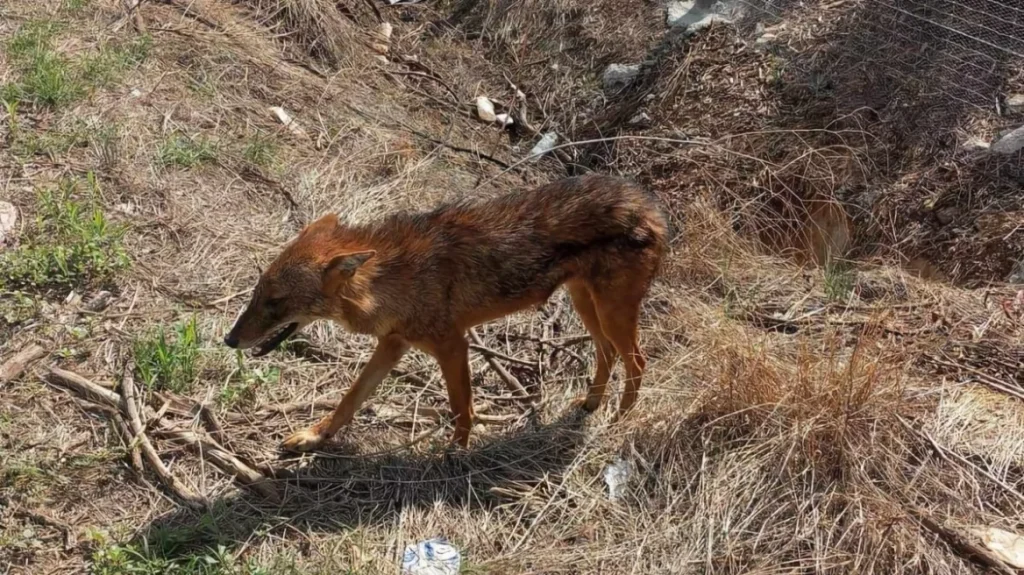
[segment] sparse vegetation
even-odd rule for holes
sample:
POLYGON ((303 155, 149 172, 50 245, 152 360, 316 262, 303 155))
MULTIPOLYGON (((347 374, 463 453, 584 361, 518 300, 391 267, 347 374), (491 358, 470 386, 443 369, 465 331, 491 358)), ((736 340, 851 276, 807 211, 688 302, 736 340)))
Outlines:
POLYGON ((58 22, 47 20, 29 22, 21 26, 6 45, 7 55, 18 68, 19 79, 0 88, 0 98, 8 102, 20 101, 48 107, 61 107, 80 99, 92 89, 108 85, 126 70, 141 63, 148 56, 150 41, 148 36, 122 44, 101 45, 97 52, 74 59, 58 51, 54 45, 55 39, 62 28, 58 22))
MULTIPOLYGON (((1022 534, 1024 295, 1005 281, 1024 251, 1020 158, 964 149, 965 141, 989 141, 1018 119, 1008 96, 1024 93, 1024 63, 1007 55, 985 70, 942 51, 960 37, 922 43, 865 32, 863 2, 778 2, 772 19, 716 24, 686 37, 666 34, 663 3, 622 0, 479 3, 448 0, 377 13, 367 3, 306 0, 177 3, 7 0, 0 9, 0 206, 6 228, 0 234, 0 364, 35 344, 46 352, 0 388, 0 572, 110 575, 367 575, 393 572, 404 544, 445 535, 462 551, 464 574, 575 573, 832 573, 961 575, 984 572, 974 555, 950 545, 950 532, 978 545, 968 526, 995 526, 1022 534), (621 359, 610 384, 610 405, 585 418, 569 406, 593 373, 592 347, 566 293, 556 292, 543 308, 477 327, 484 346, 470 351, 480 424, 467 451, 449 449, 448 398, 435 360, 410 351, 334 440, 312 455, 282 457, 278 442, 331 412, 370 356, 374 342, 316 321, 263 359, 225 348, 220 341, 278 246, 327 211, 358 222, 463 196, 486 197, 587 170, 630 175, 659 197, 675 227, 671 253, 642 310, 640 336, 650 361, 638 404, 629 417, 610 425, 622 381, 621 359), (144 454, 122 405, 99 406, 51 381, 51 367, 72 372, 121 397, 128 362, 134 365, 143 431, 173 482, 144 454), (616 136, 613 141, 565 147, 534 162, 517 163, 548 129, 566 143, 616 136), (465 105, 483 94, 516 120, 506 131, 479 121, 465 105), (971 78, 984 101, 972 106, 941 101, 945 77, 971 78), (601 85, 605 65, 644 62, 638 81, 612 94, 601 85), (531 406, 511 399, 505 378, 483 360, 489 356, 543 399, 531 406), (363 44, 383 19, 394 27, 386 64, 363 44), (611 500, 604 472, 618 458, 631 465, 622 496, 611 500), (907 272, 909 259, 946 275, 928 282, 907 272), (883 57, 850 48, 852 39, 867 35, 883 57), (268 107, 283 106, 302 131, 283 126, 268 107), (113 293, 105 304, 88 308, 101 288, 113 293), (910 64, 913 79, 892 75, 910 64)), ((1024 32, 1011 13, 992 29, 1024 32)), ((972 36, 984 36, 982 15, 971 13, 972 36)))
POLYGON ((16 249, 0 252, 0 290, 80 285, 86 283, 103 283, 128 266, 129 262, 122 240, 127 228, 110 222, 98 204, 98 182, 90 173, 84 186, 79 180, 64 179, 56 188, 43 189, 38 195, 36 224, 34 230, 24 238, 16 249))
POLYGON ((226 408, 233 408, 250 404, 255 398, 255 394, 264 386, 276 384, 280 378, 280 371, 277 367, 267 366, 251 367, 247 366, 242 351, 236 351, 235 355, 236 367, 228 381, 222 386, 218 396, 218 404, 226 408))
POLYGON ((192 138, 182 134, 175 134, 166 140, 162 145, 158 153, 158 161, 165 166, 176 166, 184 168, 193 168, 214 161, 217 157, 217 150, 211 142, 202 137, 192 138))
POLYGON ((167 390, 180 393, 189 391, 195 382, 200 351, 199 347, 201 339, 194 315, 190 320, 177 324, 169 332, 162 325, 152 333, 135 341, 133 348, 137 375, 142 382, 152 390, 167 390))
POLYGON ((276 143, 265 137, 257 136, 248 142, 243 150, 243 158, 251 165, 262 168, 269 168, 273 167, 277 160, 278 147, 276 143))

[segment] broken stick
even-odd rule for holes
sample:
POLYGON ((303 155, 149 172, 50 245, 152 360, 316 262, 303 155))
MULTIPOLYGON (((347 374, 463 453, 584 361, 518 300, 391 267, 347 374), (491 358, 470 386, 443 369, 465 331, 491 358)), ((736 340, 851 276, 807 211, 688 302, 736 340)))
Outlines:
MULTIPOLYGON (((514 376, 510 373, 491 355, 485 354, 488 363, 506 383, 513 393, 524 399, 530 398, 530 394, 514 376)), ((475 345, 482 348, 486 346, 474 329, 470 329, 469 333, 472 340, 475 345)))
POLYGON ((173 475, 160 458, 145 432, 145 423, 140 417, 138 407, 136 403, 136 390, 132 371, 133 367, 129 365, 126 369, 122 382, 123 397, 121 403, 127 419, 128 426, 132 433, 131 446, 138 445, 145 460, 163 484, 188 505, 197 508, 203 508, 207 505, 207 501, 195 493, 180 480, 173 475))
POLYGON ((36 344, 31 344, 23 349, 5 362, 0 367, 0 384, 4 384, 13 380, 20 376, 33 362, 38 360, 45 356, 46 352, 44 348, 36 344))

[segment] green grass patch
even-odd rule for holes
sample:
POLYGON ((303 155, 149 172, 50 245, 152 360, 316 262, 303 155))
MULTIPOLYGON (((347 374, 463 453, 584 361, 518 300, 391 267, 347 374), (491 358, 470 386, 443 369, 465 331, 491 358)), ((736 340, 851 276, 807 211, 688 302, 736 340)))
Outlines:
POLYGON ((849 263, 842 261, 833 259, 828 262, 824 269, 824 289, 826 297, 829 301, 838 302, 843 302, 847 301, 855 286, 857 277, 856 271, 849 263))
POLYGON ((122 242, 126 229, 109 221, 98 205, 99 185, 91 172, 87 177, 87 192, 82 193, 81 181, 66 179, 55 189, 45 189, 38 195, 36 225, 17 248, 0 253, 0 291, 33 288, 69 287, 89 283, 105 283, 130 264, 122 242))
POLYGON ((7 102, 25 102, 44 107, 62 107, 80 99, 94 89, 108 85, 125 71, 141 63, 148 55, 152 40, 146 36, 126 42, 111 42, 103 45, 95 52, 74 59, 57 51, 54 44, 62 25, 53 21, 37 21, 27 23, 20 27, 6 43, 6 53, 18 73, 18 79, 0 87, 0 98, 7 102))
POLYGON ((197 363, 200 353, 199 346, 201 338, 194 315, 189 321, 177 324, 168 332, 163 325, 150 335, 136 340, 133 347, 136 366, 136 376, 151 389, 164 390, 180 393, 189 391, 195 382, 197 371, 197 363))
POLYGON ((303 575, 307 572, 297 566, 294 558, 283 555, 277 557, 264 564, 254 560, 245 561, 237 559, 229 549, 221 545, 209 548, 184 556, 168 557, 162 556, 151 548, 141 548, 135 545, 109 545, 99 549, 92 554, 88 572, 92 575, 303 575))
POLYGON ((271 168, 276 165, 279 148, 276 143, 269 139, 261 136, 258 136, 247 143, 243 151, 243 157, 245 161, 252 165, 262 168, 271 168))
POLYGON ((217 157, 217 150, 214 144, 204 138, 190 138, 182 134, 175 134, 161 145, 158 151, 158 162, 165 166, 176 166, 184 168, 191 168, 215 161, 217 157))
POLYGON ((217 398, 219 405, 226 408, 249 404, 255 401, 257 392, 264 386, 276 384, 280 378, 280 370, 274 367, 266 366, 253 368, 246 365, 244 355, 240 350, 235 351, 236 367, 232 375, 222 387, 217 398))

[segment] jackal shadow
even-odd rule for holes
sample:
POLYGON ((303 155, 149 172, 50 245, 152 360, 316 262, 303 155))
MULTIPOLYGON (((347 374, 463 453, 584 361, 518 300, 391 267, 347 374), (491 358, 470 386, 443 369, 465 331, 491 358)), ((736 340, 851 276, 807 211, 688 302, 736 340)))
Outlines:
POLYGON ((278 529, 296 529, 304 533, 341 532, 352 527, 393 524, 404 511, 441 505, 459 509, 486 510, 511 501, 505 488, 526 489, 546 477, 561 474, 577 455, 586 436, 586 415, 571 408, 549 423, 528 422, 524 428, 477 439, 468 451, 445 451, 439 435, 431 441, 438 448, 427 453, 412 453, 407 446, 390 453, 355 455, 342 437, 329 452, 313 456, 310 465, 274 481, 283 496, 283 502, 274 506, 259 496, 245 491, 215 500, 205 512, 183 508, 157 518, 140 530, 132 545, 163 558, 183 557, 218 546, 235 549, 252 539, 254 533, 265 534, 278 529))

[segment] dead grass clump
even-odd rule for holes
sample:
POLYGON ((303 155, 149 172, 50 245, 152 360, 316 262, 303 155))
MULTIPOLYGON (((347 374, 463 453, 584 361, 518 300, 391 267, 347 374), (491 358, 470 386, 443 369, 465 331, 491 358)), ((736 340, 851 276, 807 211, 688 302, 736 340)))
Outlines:
POLYGON ((268 26, 281 28, 286 36, 298 43, 311 55, 322 60, 331 66, 337 68, 349 65, 357 58, 357 54, 365 50, 364 43, 359 40, 360 32, 345 16, 341 10, 341 3, 328 0, 246 0, 246 4, 255 10, 259 18, 268 26))
POLYGON ((862 337, 851 350, 838 334, 830 334, 822 342, 802 341, 798 350, 784 354, 769 354, 765 347, 744 342, 722 342, 713 355, 719 359, 714 368, 714 390, 703 404, 702 415, 713 419, 727 418, 734 430, 747 434, 747 439, 773 442, 786 449, 778 461, 779 469, 798 474, 809 472, 836 479, 849 478, 867 460, 876 460, 879 451, 890 450, 901 427, 897 419, 905 402, 905 366, 894 357, 880 357, 874 354, 876 339, 869 336, 862 337))

